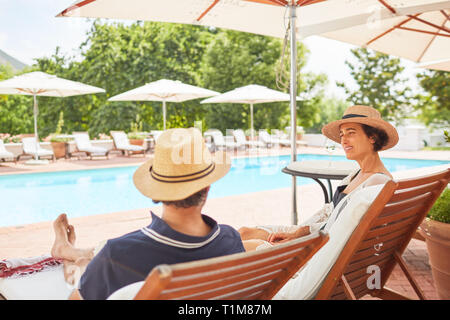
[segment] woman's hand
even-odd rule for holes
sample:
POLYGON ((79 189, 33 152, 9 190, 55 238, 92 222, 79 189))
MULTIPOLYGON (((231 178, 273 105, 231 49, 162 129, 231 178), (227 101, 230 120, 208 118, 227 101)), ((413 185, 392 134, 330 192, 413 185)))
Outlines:
POLYGON ((273 243, 271 244, 277 243, 281 243, 295 239, 295 233, 280 232, 278 233, 271 233, 268 238, 268 242, 273 243))
POLYGON ((310 234, 310 230, 309 226, 302 226, 304 227, 299 227, 296 231, 292 232, 282 232, 274 233, 270 234, 267 241, 273 244, 278 243, 282 243, 302 237, 310 234))

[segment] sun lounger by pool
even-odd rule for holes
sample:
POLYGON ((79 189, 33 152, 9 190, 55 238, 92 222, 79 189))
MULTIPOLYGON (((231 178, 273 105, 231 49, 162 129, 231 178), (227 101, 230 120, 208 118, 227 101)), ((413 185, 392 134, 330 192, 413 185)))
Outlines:
POLYGON ((118 150, 122 151, 122 154, 127 154, 128 156, 134 153, 142 153, 145 158, 145 150, 142 146, 134 145, 130 144, 129 140, 127 136, 124 131, 110 131, 111 135, 113 139, 115 148, 118 150))
POLYGON ((18 156, 17 159, 18 160, 23 156, 30 156, 34 158, 36 157, 37 154, 38 159, 45 158, 51 158, 54 162, 55 160, 55 156, 52 150, 45 149, 41 147, 37 142, 36 144, 36 138, 34 137, 24 137, 26 138, 22 138, 23 149, 23 153, 18 156))
POLYGON ((238 148, 242 145, 234 141, 232 141, 226 140, 221 131, 219 130, 214 129, 210 129, 204 133, 205 138, 206 137, 211 136, 213 145, 216 150, 220 148, 225 149, 231 149, 238 148))
POLYGON ((243 145, 247 147, 264 147, 265 145, 263 142, 259 141, 247 141, 243 130, 241 129, 235 129, 237 130, 233 130, 233 135, 236 141, 239 145, 243 145))
MULTIPOLYGON (((269 134, 266 130, 262 129, 259 132, 259 138, 266 146, 270 146, 279 145, 288 147, 292 145, 290 139, 280 138, 276 136, 272 135, 269 134)), ((305 146, 308 144, 304 141, 298 140, 295 142, 300 146, 305 146)))
POLYGON ((16 158, 13 153, 6 150, 3 140, 0 139, 0 160, 4 161, 11 160, 15 162, 16 164, 16 158))
POLYGON ((91 159, 96 156, 105 157, 108 159, 109 150, 106 150, 108 149, 102 147, 92 146, 89 136, 87 132, 74 132, 73 135, 75 143, 77 148, 77 152, 81 152, 86 154, 91 159))

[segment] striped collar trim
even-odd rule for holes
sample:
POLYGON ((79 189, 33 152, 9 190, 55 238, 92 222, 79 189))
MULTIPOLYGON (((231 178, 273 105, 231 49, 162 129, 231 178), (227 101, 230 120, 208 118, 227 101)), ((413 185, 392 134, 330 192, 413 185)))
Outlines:
POLYGON ((159 233, 154 230, 147 227, 142 228, 141 230, 145 235, 154 240, 160 243, 171 246, 180 248, 189 249, 194 249, 202 247, 214 240, 220 233, 220 226, 218 226, 216 231, 210 237, 204 241, 191 243, 192 242, 185 242, 172 239, 159 233))

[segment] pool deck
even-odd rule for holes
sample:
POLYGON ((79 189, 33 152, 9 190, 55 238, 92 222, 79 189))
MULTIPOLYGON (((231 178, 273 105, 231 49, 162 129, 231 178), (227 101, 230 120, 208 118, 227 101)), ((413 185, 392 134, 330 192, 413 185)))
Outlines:
MULTIPOLYGON (((236 228, 243 226, 249 226, 269 224, 291 224, 291 192, 290 188, 279 189, 218 198, 208 199, 203 212, 209 215, 221 223, 228 224, 236 228)), ((149 198, 149 207, 136 210, 102 214, 86 217, 70 218, 70 212, 67 212, 70 223, 75 226, 78 247, 92 247, 102 240, 116 237, 140 228, 149 224, 151 220, 148 210, 152 210, 160 216, 161 206, 155 206, 149 198)), ((7 227, 0 227, 0 259, 36 256, 49 253, 54 237, 51 221, 7 227)), ((0 163, 0 175, 24 173, 90 169, 121 166, 137 165, 148 159, 151 155, 147 154, 145 158, 141 156, 125 157, 118 154, 112 154, 109 160, 98 159, 92 160, 68 160, 60 159, 53 163, 41 166, 26 165, 23 160, 19 164, 9 163, 0 163)), ((438 299, 432 279, 426 246, 423 241, 412 239, 403 256, 424 293, 428 299, 438 299)), ((312 182, 312 184, 297 187, 299 222, 303 221, 321 207, 323 203, 323 194, 318 184, 312 182)), ((450 161, 450 151, 421 151, 417 152, 383 151, 381 157, 428 159, 450 161)), ((401 293, 416 298, 415 294, 399 267, 396 267, 388 283, 389 287, 401 293)), ((418 169, 395 173, 395 178, 424 174, 428 171, 436 170, 435 166, 433 169, 418 169)), ((290 153, 289 148, 281 148, 276 150, 270 149, 261 151, 258 155, 285 155, 290 153)), ((323 148, 302 147, 296 150, 300 153, 328 154, 323 148)), ((233 154, 236 157, 254 156, 258 154, 240 151, 233 154)), ((334 154, 343 155, 343 151, 338 148, 334 154)), ((444 168, 450 165, 439 166, 444 168)))

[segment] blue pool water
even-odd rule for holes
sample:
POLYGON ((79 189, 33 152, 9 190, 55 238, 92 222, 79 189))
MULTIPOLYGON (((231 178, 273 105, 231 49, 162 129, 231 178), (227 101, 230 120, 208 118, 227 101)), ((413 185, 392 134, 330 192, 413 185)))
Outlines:
MULTIPOLYGON (((0 176, 0 227, 32 223, 53 220, 60 213, 65 212, 71 217, 87 216, 96 214, 143 208, 153 206, 152 201, 139 193, 133 185, 132 176, 137 166, 128 167, 88 170, 12 175, 0 176)), ((275 156, 271 157, 248 158, 234 159, 229 173, 223 178, 212 185, 209 197, 212 198, 289 187, 291 186, 291 176, 280 172, 289 162, 291 156, 275 156)), ((443 161, 383 158, 383 162, 391 172, 423 167, 441 165, 449 162, 443 161)), ((299 155, 298 160, 330 159, 330 156, 316 155, 299 155)), ((297 185, 316 183, 311 179, 305 178, 297 178, 297 185)), ((333 160, 340 161, 348 160, 343 156, 332 156, 333 160)))

